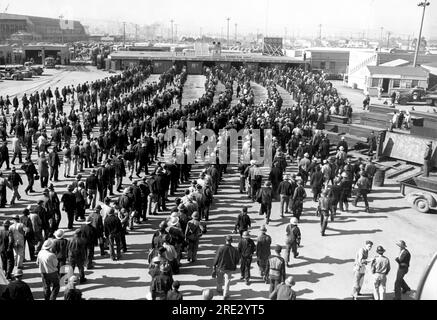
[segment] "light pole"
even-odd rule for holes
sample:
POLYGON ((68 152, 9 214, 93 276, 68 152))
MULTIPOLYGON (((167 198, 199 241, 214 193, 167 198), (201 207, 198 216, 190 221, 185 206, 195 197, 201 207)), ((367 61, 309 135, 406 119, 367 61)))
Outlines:
POLYGON ((235 43, 237 43, 237 23, 235 23, 235 43))
POLYGON ((416 49, 414 58, 413 67, 416 67, 417 65, 417 60, 420 46, 422 33, 423 24, 425 15, 426 7, 430 5, 430 2, 426 0, 418 4, 419 7, 423 7, 423 11, 422 16, 420 28, 418 40, 416 42, 416 49))
POLYGON ((178 24, 175 24, 175 33, 176 43, 178 40, 178 34, 177 36, 178 32, 178 24))
POLYGON ((229 27, 229 23, 230 19, 228 16, 227 21, 227 46, 229 50, 229 30, 230 32, 229 27))

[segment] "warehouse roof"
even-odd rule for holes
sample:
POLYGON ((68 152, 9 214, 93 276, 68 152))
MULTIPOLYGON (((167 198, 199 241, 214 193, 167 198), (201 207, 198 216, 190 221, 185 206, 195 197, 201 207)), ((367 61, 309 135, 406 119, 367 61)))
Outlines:
POLYGON ((367 66, 367 67, 371 74, 377 74, 396 75, 403 76, 422 77, 427 78, 429 74, 430 73, 426 70, 420 67, 402 67, 380 66, 367 66))

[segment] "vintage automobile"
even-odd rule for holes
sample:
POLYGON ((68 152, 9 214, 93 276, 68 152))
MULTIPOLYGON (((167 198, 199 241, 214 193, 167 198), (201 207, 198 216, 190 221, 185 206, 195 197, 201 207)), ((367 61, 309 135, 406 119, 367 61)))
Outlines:
POLYGON ((56 59, 55 59, 52 57, 49 57, 45 58, 45 67, 48 68, 56 68, 56 59))
POLYGON ((435 86, 428 91, 423 88, 418 87, 408 90, 399 92, 398 101, 399 105, 405 105, 409 103, 424 102, 429 105, 433 105, 437 107, 437 86, 435 86))
POLYGON ((16 80, 16 81, 20 80, 24 80, 24 76, 20 71, 13 69, 7 69, 3 70, 0 70, 0 73, 4 79, 9 80, 16 80))
POLYGON ((400 181, 401 188, 401 194, 406 197, 407 202, 411 205, 418 211, 422 213, 431 213, 437 209, 437 181, 429 178, 421 177, 411 177, 405 180, 400 181))
POLYGON ((34 66, 32 62, 27 62, 24 64, 24 68, 25 66, 26 70, 30 70, 33 74, 34 76, 38 76, 42 75, 44 70, 41 66, 35 65, 34 66))

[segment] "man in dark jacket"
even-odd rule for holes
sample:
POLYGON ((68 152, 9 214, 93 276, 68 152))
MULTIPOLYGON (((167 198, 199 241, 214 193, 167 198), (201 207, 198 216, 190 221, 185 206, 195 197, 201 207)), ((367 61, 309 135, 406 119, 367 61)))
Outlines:
POLYGON ((404 294, 411 290, 407 283, 405 282, 404 277, 408 272, 410 264, 411 256, 410 252, 406 249, 407 245, 406 245, 405 241, 401 240, 395 244, 400 247, 400 251, 399 256, 395 260, 398 264, 398 269, 395 282, 395 286, 394 290, 395 294, 394 300, 401 300, 401 293, 404 294))
POLYGON ((300 230, 298 226, 298 219, 294 217, 290 219, 290 223, 286 228, 286 234, 287 238, 286 243, 287 246, 286 251, 285 258, 287 265, 289 265, 290 257, 290 251, 292 251, 295 259, 296 258, 297 258, 299 254, 297 250, 298 246, 300 246, 301 240, 301 234, 300 230))
POLYGON ((243 207, 242 211, 237 218, 237 221, 235 225, 234 233, 237 233, 237 230, 240 234, 241 237, 243 234, 243 232, 247 231, 251 226, 251 221, 249 216, 248 215, 247 207, 243 207))
POLYGON ((34 299, 30 288, 28 284, 23 281, 22 280, 23 273, 22 269, 17 269, 14 275, 15 280, 9 282, 2 295, 2 299, 10 301, 33 301, 34 299))
POLYGON ((279 162, 275 162, 273 167, 270 172, 269 176, 269 180, 272 184, 272 188, 273 196, 274 197, 276 198, 278 194, 278 189, 281 182, 283 178, 283 172, 280 166, 280 164, 279 162))
POLYGON ((293 186, 290 182, 290 179, 288 175, 284 175, 284 180, 279 184, 279 188, 278 188, 280 196, 280 206, 281 218, 285 217, 284 216, 284 205, 285 207, 285 214, 289 213, 289 208, 290 198, 293 194, 294 190, 293 186))
POLYGON ((122 187, 122 181, 124 176, 126 176, 126 171, 125 166, 122 155, 119 155, 117 159, 114 161, 114 165, 116 180, 116 189, 120 194, 122 187))
POLYGON ((273 194, 272 185, 270 181, 266 181, 265 186, 261 188, 258 192, 257 197, 257 202, 260 203, 259 215, 264 215, 265 213, 266 217, 265 220, 267 225, 269 224, 270 220, 271 210, 272 206, 273 194))
POLYGON ((86 190, 88 194, 89 199, 90 209, 94 210, 95 206, 96 206, 97 192, 99 184, 99 181, 96 175, 96 170, 92 169, 90 176, 86 178, 86 190))
POLYGON ((368 201, 367 196, 370 190, 370 182, 365 172, 363 172, 357 182, 358 192, 356 197, 354 200, 353 205, 356 206, 361 197, 363 198, 365 205, 365 211, 369 213, 369 205, 368 201))
POLYGON ((80 278, 80 283, 84 283, 87 279, 85 277, 84 266, 86 258, 86 241, 81 237, 81 233, 80 229, 77 229, 74 234, 73 238, 69 240, 67 247, 67 260, 71 267, 74 273, 75 266, 77 266, 79 270, 80 278))
POLYGON ((236 270, 238 262, 240 261, 240 255, 238 249, 232 246, 232 236, 227 235, 226 238, 226 244, 220 247, 217 251, 215 258, 213 262, 213 274, 215 274, 217 278, 217 292, 222 295, 226 300, 229 296, 230 282, 232 277, 232 273, 236 270), (224 290, 222 289, 224 284, 224 290))
POLYGON ((58 180, 58 173, 60 165, 61 165, 59 156, 57 152, 57 146, 53 147, 52 152, 50 152, 48 156, 48 160, 50 171, 50 180, 57 182, 58 180))
POLYGON ((250 268, 251 266, 253 253, 257 250, 254 241, 250 237, 249 231, 245 231, 242 236, 238 245, 238 250, 241 257, 241 262, 240 266, 241 270, 241 280, 246 280, 246 284, 250 286, 250 268))
POLYGON ((92 224, 93 222, 93 218, 89 216, 86 219, 86 223, 82 225, 80 229, 81 233, 81 237, 86 241, 87 257, 86 266, 88 270, 93 268, 94 252, 94 248, 97 244, 97 231, 92 224))
POLYGON ((3 270, 7 279, 12 279, 12 274, 14 267, 14 258, 13 245, 10 240, 13 239, 11 238, 9 228, 11 224, 9 220, 3 221, 3 227, 0 231, 0 256, 2 263, 3 270))
POLYGON ((270 295, 280 283, 284 281, 286 276, 285 261, 281 256, 282 246, 276 244, 275 251, 276 254, 272 255, 268 258, 264 279, 266 283, 270 283, 269 291, 270 295))
POLYGON ((269 299, 272 300, 296 300, 296 294, 294 290, 292 290, 292 288, 295 284, 295 282, 292 276, 291 276, 286 279, 284 283, 279 284, 274 291, 270 294, 269 299))
POLYGON ((268 259, 270 255, 271 249, 271 244, 272 240, 270 236, 266 234, 267 229, 265 225, 264 225, 260 228, 261 233, 257 240, 256 247, 257 264, 259 268, 261 277, 264 277, 266 271, 268 259))
POLYGON ((171 270, 170 266, 165 264, 160 264, 160 274, 153 278, 150 287, 150 291, 152 296, 152 300, 166 300, 168 292, 172 289, 173 279, 171 275, 171 270))
POLYGON ((120 219, 116 216, 113 208, 112 208, 105 219, 104 224, 104 229, 105 237, 108 239, 111 258, 114 261, 121 259, 121 239, 122 227, 120 219), (116 250, 116 254, 114 250, 114 245, 116 245, 116 250))
POLYGON ((61 200, 63 204, 63 209, 67 214, 68 222, 68 226, 67 228, 71 230, 73 229, 74 218, 74 214, 76 205, 76 197, 74 193, 73 194, 74 187, 73 185, 69 185, 67 189, 68 191, 62 195, 61 200))
POLYGON ((98 242, 100 248, 100 252, 101 256, 105 256, 107 254, 106 253, 104 249, 105 245, 104 244, 104 228, 103 221, 102 217, 100 213, 101 209, 102 209, 100 205, 97 205, 94 212, 93 212, 89 214, 89 218, 92 220, 91 224, 96 230, 96 234, 98 242))
POLYGON ((298 180, 297 182, 297 186, 294 192, 293 197, 293 216, 297 218, 299 222, 302 213, 303 207, 303 202, 307 195, 306 194, 305 187, 304 189, 302 180, 298 180))
POLYGON ((323 172, 322 174, 320 165, 317 165, 315 171, 311 174, 310 183, 312 189, 313 195, 313 202, 317 202, 319 197, 322 190, 324 180, 323 177, 323 172))
POLYGON ((28 185, 25 190, 26 196, 30 191, 30 193, 34 193, 33 187, 35 178, 34 178, 38 173, 36 168, 34 164, 31 160, 30 157, 27 156, 25 160, 26 161, 21 167, 21 168, 25 173, 27 177, 28 181, 28 185))

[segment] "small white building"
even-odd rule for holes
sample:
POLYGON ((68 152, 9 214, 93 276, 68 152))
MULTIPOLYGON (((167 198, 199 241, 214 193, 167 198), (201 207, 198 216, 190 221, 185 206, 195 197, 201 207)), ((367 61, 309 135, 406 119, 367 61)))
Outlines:
POLYGON ((364 92, 372 96, 377 96, 380 86, 383 90, 383 94, 387 94, 390 95, 393 91, 397 91, 417 87, 428 88, 429 71, 420 67, 406 67, 378 66, 367 66, 367 70, 365 76, 365 85, 364 92))

